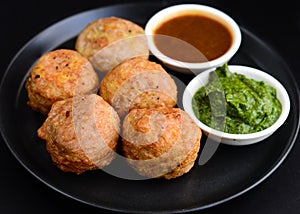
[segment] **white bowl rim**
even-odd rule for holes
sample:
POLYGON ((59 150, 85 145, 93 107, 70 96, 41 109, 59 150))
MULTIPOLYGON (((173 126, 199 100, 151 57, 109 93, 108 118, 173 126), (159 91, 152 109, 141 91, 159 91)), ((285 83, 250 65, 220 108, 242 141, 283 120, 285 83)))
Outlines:
MULTIPOLYGON (((186 87, 183 94, 183 105, 184 109, 192 118, 201 129, 206 132, 213 135, 224 139, 241 140, 248 140, 262 137, 273 133, 284 123, 287 118, 289 114, 290 108, 290 101, 289 96, 286 90, 283 86, 279 81, 269 74, 259 69, 252 67, 241 65, 228 65, 230 71, 234 73, 239 73, 243 74, 248 78, 250 78, 261 81, 265 81, 276 89, 277 98, 281 100, 282 110, 281 114, 275 123, 274 123, 269 127, 261 131, 253 133, 247 134, 236 134, 226 133, 212 128, 206 125, 196 118, 192 109, 191 99, 195 91, 195 87, 192 90, 193 84, 202 80, 204 76, 215 70, 215 68, 205 70, 192 79, 186 87), (255 79, 253 76, 260 77, 255 79), (248 76, 252 73, 252 77, 248 76)), ((207 83, 203 81, 203 85, 200 85, 197 89, 207 83)))
POLYGON ((148 39, 149 48, 153 55, 154 55, 162 61, 171 65, 179 67, 183 67, 191 70, 196 69, 204 69, 222 64, 229 60, 238 50, 240 46, 242 37, 240 29, 237 23, 228 15, 222 11, 216 8, 200 4, 178 4, 176 5, 170 6, 163 9, 154 14, 148 21, 145 27, 145 33, 148 39), (153 32, 154 27, 165 17, 166 18, 170 15, 175 14, 180 11, 202 11, 218 18, 227 24, 230 29, 233 36, 232 44, 228 50, 221 56, 215 59, 205 62, 197 63, 193 63, 176 60, 169 57, 165 55, 161 52, 159 50, 155 45, 152 38, 153 32))

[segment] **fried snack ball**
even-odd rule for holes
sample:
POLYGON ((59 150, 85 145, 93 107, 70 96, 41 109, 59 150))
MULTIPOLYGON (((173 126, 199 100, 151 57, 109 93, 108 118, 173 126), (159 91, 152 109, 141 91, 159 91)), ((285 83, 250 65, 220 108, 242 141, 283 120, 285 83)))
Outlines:
POLYGON ((121 63, 108 72, 101 82, 99 89, 99 94, 108 102, 112 105, 119 114, 120 118, 124 116, 128 113, 128 111, 134 108, 143 108, 166 107, 174 107, 177 102, 177 87, 171 76, 165 71, 161 65, 143 58, 138 57, 126 60, 121 63))
POLYGON ((140 56, 147 59, 149 55, 149 50, 147 40, 144 31, 144 29, 135 23, 125 19, 114 17, 105 17, 94 21, 89 24, 81 31, 76 40, 75 49, 81 54, 89 59, 97 70, 101 72, 106 72, 110 70, 115 66, 124 60, 130 58, 140 56))
POLYGON ((63 49, 59 49, 47 53, 41 56, 30 72, 25 84, 29 99, 28 104, 33 109, 46 115, 49 112, 52 104, 56 101, 72 97, 76 95, 95 93, 99 85, 98 76, 90 62, 84 57, 74 50, 63 49))
POLYGON ((188 172, 193 166, 198 154, 200 146, 200 141, 202 134, 201 130, 194 122, 187 113, 178 108, 171 108, 161 107, 163 108, 141 109, 132 109, 124 119, 122 133, 122 149, 129 164, 141 175, 152 178, 157 178, 161 177, 169 179, 178 177, 188 172))
POLYGON ((37 133, 40 138, 46 141, 46 148, 51 157, 54 164, 61 170, 65 172, 72 172, 78 174, 80 174, 88 170, 93 170, 100 169, 110 164, 114 158, 120 131, 120 120, 117 114, 111 106, 99 96, 95 94, 78 96, 54 103, 43 125, 38 129, 37 133))

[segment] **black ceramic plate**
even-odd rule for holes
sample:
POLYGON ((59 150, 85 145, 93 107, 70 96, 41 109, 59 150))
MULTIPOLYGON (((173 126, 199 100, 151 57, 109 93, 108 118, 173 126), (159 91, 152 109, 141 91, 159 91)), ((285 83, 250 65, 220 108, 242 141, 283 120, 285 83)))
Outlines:
MULTIPOLYGON (((50 187, 74 199, 94 206, 111 210, 134 212, 150 211, 169 212, 177 212, 203 209, 227 201, 244 193, 263 181, 280 165, 291 149, 298 133, 299 119, 299 94, 293 76, 283 60, 262 41, 242 27, 242 44, 236 56, 231 60, 229 64, 241 64, 259 68, 269 73, 279 80, 287 88, 291 101, 291 110, 288 118, 281 128, 270 137, 262 142, 251 146, 237 147, 221 145, 213 157, 207 164, 200 166, 196 163, 190 172, 183 176, 172 180, 155 179, 135 181, 116 177, 100 170, 88 172, 78 176, 60 171, 53 165, 42 141, 36 136, 36 130, 43 122, 45 118, 32 110, 26 105, 27 95, 24 86, 25 78, 31 67, 41 55, 48 51, 58 48, 67 48, 74 49, 75 38, 82 29, 90 22, 101 17, 112 16, 122 17, 133 21, 143 26, 154 12, 161 9, 161 5, 150 3, 133 4, 117 5, 93 10, 75 15, 51 26, 36 36, 23 47, 12 61, 3 78, 0 90, 1 133, 11 151, 23 166, 37 178, 50 187)), ((186 83, 192 76, 188 77, 176 76, 186 83)))

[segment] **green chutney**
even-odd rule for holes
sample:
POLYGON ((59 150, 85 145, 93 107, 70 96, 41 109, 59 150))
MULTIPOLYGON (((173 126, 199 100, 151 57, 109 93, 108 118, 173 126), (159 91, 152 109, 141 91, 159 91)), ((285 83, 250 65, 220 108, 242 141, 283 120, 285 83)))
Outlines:
POLYGON ((197 92, 193 95, 192 104, 193 110, 197 118, 206 125, 217 130, 223 131, 227 133, 238 134, 245 134, 257 132, 265 129, 269 127, 279 118, 282 109, 280 101, 276 97, 276 90, 265 82, 249 79, 241 74, 230 72, 226 62, 222 67, 219 67, 214 71, 209 74, 209 80, 207 84, 197 90, 197 92))

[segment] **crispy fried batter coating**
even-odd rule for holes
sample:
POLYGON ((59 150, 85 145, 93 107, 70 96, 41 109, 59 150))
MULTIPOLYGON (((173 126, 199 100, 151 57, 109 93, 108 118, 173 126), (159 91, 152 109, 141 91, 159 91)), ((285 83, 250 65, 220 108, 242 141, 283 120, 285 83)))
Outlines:
POLYGON ((47 53, 41 56, 31 71, 26 81, 26 88, 29 100, 28 104, 33 109, 46 115, 55 101, 61 100, 78 95, 94 93, 97 88, 99 83, 98 76, 91 64, 87 59, 74 50, 63 49, 59 49, 47 53))
POLYGON ((149 109, 132 109, 124 119, 122 133, 122 149, 125 155, 128 159, 129 164, 141 175, 153 178, 161 177, 169 179, 178 177, 188 172, 193 166, 198 154, 200 146, 200 141, 202 134, 200 129, 188 115, 187 113, 178 108, 153 108, 149 109))
POLYGON ((95 68, 101 72, 106 72, 110 70, 115 66, 124 60, 130 58, 140 56, 147 59, 149 55, 149 50, 147 40, 143 28, 131 21, 122 18, 114 17, 105 17, 94 21, 89 24, 81 31, 76 40, 75 49, 80 53, 91 61, 95 68))
POLYGON ((46 141, 46 148, 51 157, 54 164, 63 171, 68 172, 73 172, 77 174, 80 174, 88 170, 93 170, 105 167, 114 159, 118 139, 120 130, 120 121, 118 115, 110 105, 99 96, 95 94, 78 96, 54 103, 50 111, 46 120, 37 132, 39 137, 46 141))
POLYGON ((101 82, 99 89, 99 94, 114 107, 121 117, 125 116, 128 112, 130 110, 134 108, 172 107, 174 107, 177 102, 177 87, 171 76, 165 71, 161 65, 143 58, 138 57, 126 60, 121 63, 108 72, 101 82))

